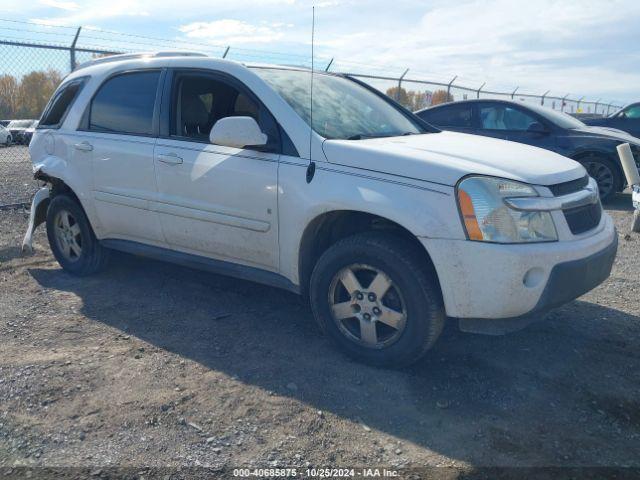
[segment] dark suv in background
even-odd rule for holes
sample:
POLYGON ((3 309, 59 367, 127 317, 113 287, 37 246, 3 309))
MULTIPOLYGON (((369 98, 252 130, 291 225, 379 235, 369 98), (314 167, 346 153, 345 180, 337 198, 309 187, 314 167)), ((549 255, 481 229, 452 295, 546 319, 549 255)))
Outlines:
POLYGON ((640 140, 624 132, 608 128, 588 126, 581 121, 566 114, 533 104, 500 100, 469 100, 444 104, 416 112, 418 116, 427 122, 442 129, 493 137, 528 144, 556 152, 564 156, 569 157, 583 164, 590 176, 598 182, 601 198, 605 200, 615 193, 623 190, 626 182, 616 149, 619 144, 630 142, 636 162, 640 169, 640 140))
POLYGON ((587 125, 608 127, 624 131, 636 137, 640 137, 640 102, 626 106, 608 117, 591 118, 583 120, 587 125))

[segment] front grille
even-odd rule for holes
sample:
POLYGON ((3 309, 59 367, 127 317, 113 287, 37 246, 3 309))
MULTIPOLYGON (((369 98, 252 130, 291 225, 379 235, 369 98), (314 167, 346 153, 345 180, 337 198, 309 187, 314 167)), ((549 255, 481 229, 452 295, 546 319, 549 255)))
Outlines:
POLYGON ((594 228, 599 224, 602 214, 602 209, 599 201, 590 205, 589 205, 563 210, 564 215, 572 234, 577 235, 588 231, 594 228))
POLYGON ((580 191, 588 185, 589 179, 588 175, 586 175, 579 179, 574 180, 552 185, 548 187, 554 196, 561 196, 580 191))

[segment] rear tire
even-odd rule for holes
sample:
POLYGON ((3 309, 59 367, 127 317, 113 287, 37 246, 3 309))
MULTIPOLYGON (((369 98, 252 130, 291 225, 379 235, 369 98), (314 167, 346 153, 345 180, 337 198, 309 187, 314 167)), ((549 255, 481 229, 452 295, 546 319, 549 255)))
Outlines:
POLYGON ((367 232, 346 238, 331 246, 319 259, 312 273, 310 285, 310 299, 314 315, 321 327, 344 352, 355 359, 375 366, 396 367, 413 363, 423 356, 433 345, 441 333, 445 319, 442 297, 435 274, 425 260, 426 253, 407 240, 391 234, 379 232, 367 232))
POLYGON ((595 179, 598 184, 601 199, 603 202, 608 200, 617 192, 621 191, 623 186, 623 181, 619 168, 609 160, 595 154, 591 154, 578 160, 585 168, 590 176, 595 179))
POLYGON ((75 275, 82 276, 93 274, 103 269, 107 265, 109 251, 100 245, 94 234, 89 222, 82 208, 74 198, 61 194, 52 198, 48 208, 46 221, 49 244, 54 256, 63 269, 75 275))

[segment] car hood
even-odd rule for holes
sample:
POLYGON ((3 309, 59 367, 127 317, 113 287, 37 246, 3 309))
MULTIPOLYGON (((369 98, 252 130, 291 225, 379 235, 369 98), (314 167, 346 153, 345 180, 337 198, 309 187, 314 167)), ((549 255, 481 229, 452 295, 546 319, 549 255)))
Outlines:
POLYGON ((538 185, 550 185, 576 179, 585 175, 586 171, 577 162, 547 150, 512 142, 474 135, 443 131, 438 133, 359 140, 326 140, 323 144, 323 149, 329 162, 336 164, 454 186, 462 176, 470 174, 490 175, 538 185))
POLYGON ((588 126, 570 130, 581 134, 585 134, 608 139, 618 140, 624 142, 628 142, 636 144, 640 144, 640 139, 631 135, 624 131, 610 127, 588 126))

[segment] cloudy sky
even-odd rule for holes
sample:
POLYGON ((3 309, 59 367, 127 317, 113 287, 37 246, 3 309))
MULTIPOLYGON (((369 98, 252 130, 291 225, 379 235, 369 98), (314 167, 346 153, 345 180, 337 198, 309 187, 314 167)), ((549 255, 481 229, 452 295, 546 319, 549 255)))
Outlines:
MULTIPOLYGON (((288 63, 305 60, 310 54, 311 5, 316 5, 316 52, 319 65, 333 57, 338 68, 396 75, 410 67, 409 77, 446 81, 457 74, 461 82, 474 88, 487 81, 487 88, 508 89, 541 93, 550 90, 555 94, 626 102, 640 99, 640 4, 638 0, 459 0, 454 2, 442 0, 318 0, 314 2, 298 0, 86 0, 32 0, 28 2, 5 2, 0 7, 0 18, 67 26, 80 25, 140 35, 192 42, 196 45, 232 46, 232 53, 260 57, 260 51, 281 52, 289 56, 288 63)), ((93 44, 108 43, 114 36, 86 29, 82 41, 93 44)), ((123 37, 120 41, 130 41, 130 49, 148 49, 147 40, 137 37, 123 37)), ((0 22, 0 37, 6 34, 2 28, 12 24, 0 22)))

